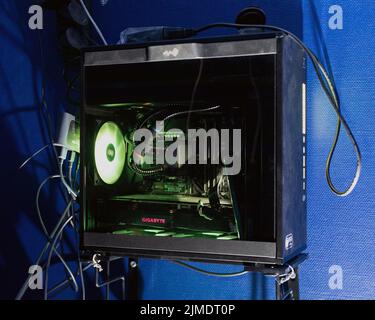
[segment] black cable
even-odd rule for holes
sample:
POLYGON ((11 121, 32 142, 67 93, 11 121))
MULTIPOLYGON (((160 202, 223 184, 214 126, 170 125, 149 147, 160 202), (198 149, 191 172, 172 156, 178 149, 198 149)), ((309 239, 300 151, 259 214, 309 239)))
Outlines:
MULTIPOLYGON (((147 114, 146 115, 140 122, 139 124, 136 124, 136 130, 141 129, 147 124, 147 122, 156 117, 156 116, 166 112, 170 113, 171 109, 174 108, 187 108, 187 106, 182 105, 178 104, 174 104, 172 105, 168 105, 155 111, 156 110, 153 110, 147 114)), ((134 134, 132 138, 134 145, 134 134)))
MULTIPOLYGON (((162 120, 164 122, 171 119, 172 118, 176 117, 181 115, 188 114, 189 117, 192 113, 197 113, 204 112, 213 111, 218 109, 222 107, 220 106, 213 106, 215 107, 210 107, 206 108, 193 110, 191 109, 184 111, 177 112, 170 115, 169 115, 162 120)), ((188 127, 187 128, 188 130, 188 127)))
POLYGON ((222 27, 227 28, 234 28, 238 29, 245 28, 254 28, 262 30, 267 30, 278 31, 291 37, 306 53, 312 62, 322 88, 329 100, 338 118, 338 124, 337 122, 335 137, 326 162, 326 178, 328 185, 332 191, 334 193, 339 196, 348 196, 355 188, 360 178, 362 167, 362 157, 360 149, 356 140, 344 116, 342 115, 340 102, 334 82, 330 77, 327 72, 313 52, 294 34, 282 28, 266 25, 234 24, 236 23, 215 23, 194 30, 194 35, 203 32, 212 28, 222 27), (355 151, 357 160, 357 166, 355 175, 349 187, 344 191, 340 191, 335 187, 330 174, 330 170, 334 153, 335 153, 341 130, 341 126, 343 126, 348 137, 355 151))
MULTIPOLYGON (((162 120, 165 121, 175 116, 182 114, 188 114, 186 125, 186 130, 188 130, 191 115, 195 100, 196 94, 202 77, 203 71, 204 61, 202 58, 200 61, 198 73, 194 84, 190 101, 189 108, 187 111, 178 112, 168 116, 162 120)), ((154 175, 165 171, 165 166, 160 165, 153 168, 147 169, 146 170, 141 168, 131 159, 130 165, 129 166, 135 173, 146 176, 154 175)), ((150 114, 142 123, 138 128, 139 130, 145 124, 152 118, 156 115, 161 113, 164 111, 164 107, 162 110, 150 114)), ((195 112, 205 111, 209 109, 203 109, 200 110, 193 111, 195 112)), ((133 144, 134 142, 134 135, 133 137, 133 144)), ((214 108, 219 108, 218 106, 214 108)))
POLYGON ((226 278, 232 277, 236 277, 248 274, 248 271, 244 270, 239 272, 231 273, 219 273, 207 271, 191 265, 177 260, 170 261, 180 266, 187 268, 191 270, 202 274, 207 276, 224 277, 228 277, 226 278))
MULTIPOLYGON (((129 167, 136 173, 140 175, 147 176, 151 176, 165 171, 166 167, 165 165, 160 165, 153 168, 147 169, 140 168, 134 161, 132 158, 129 167)), ((196 113, 210 111, 216 110, 222 107, 220 106, 217 106, 213 107, 193 110, 191 109, 173 113, 165 117, 162 121, 163 122, 164 122, 174 117, 176 117, 180 115, 187 114, 190 116, 192 113, 196 113)), ((188 121, 187 124, 188 126, 188 121)), ((155 138, 154 136, 153 139, 155 138)))
MULTIPOLYGON (((190 112, 193 108, 195 101, 197 92, 202 78, 204 65, 204 60, 202 59, 200 59, 199 63, 199 67, 198 74, 195 81, 193 88, 191 97, 190 102, 190 106, 189 110, 190 112)), ((186 130, 188 130, 191 116, 189 112, 188 115, 186 122, 186 130)))
MULTIPOLYGON (((144 128, 145 125, 152 119, 161 114, 166 113, 171 114, 171 110, 173 114, 172 108, 182 108, 186 109, 191 110, 192 108, 191 104, 187 105, 179 104, 171 104, 157 110, 153 110, 150 112, 142 119, 141 120, 139 124, 135 125, 136 130, 144 128)), ((169 115, 168 115, 161 121, 165 121, 168 119, 169 115)), ((132 144, 134 144, 134 134, 132 140, 133 140, 132 144)), ((196 110, 199 112, 200 108, 196 110)), ((192 95, 195 96, 195 94, 192 95)))

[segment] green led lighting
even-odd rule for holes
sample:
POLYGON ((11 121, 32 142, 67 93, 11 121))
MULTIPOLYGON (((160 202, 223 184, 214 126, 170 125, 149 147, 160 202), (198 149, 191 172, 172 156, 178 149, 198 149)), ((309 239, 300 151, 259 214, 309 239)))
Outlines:
POLYGON ((195 236, 192 234, 177 234, 172 237, 177 238, 190 238, 195 236))
POLYGON ((136 105, 139 106, 144 106, 146 107, 153 106, 153 103, 151 102, 146 102, 141 104, 137 103, 126 102, 123 102, 119 103, 114 103, 102 104, 99 106, 109 108, 114 108, 127 107, 136 105))
POLYGON ((208 236, 218 237, 222 235, 224 233, 210 232, 204 232, 201 234, 208 236))
POLYGON ((98 132, 95 143, 95 164, 100 178, 107 184, 111 185, 117 182, 123 171, 125 163, 125 142, 120 128, 113 122, 105 122, 98 132))
POLYGON ((220 237, 216 238, 219 240, 233 240, 238 239, 238 236, 234 235, 229 235, 220 237))
POLYGON ((130 230, 120 230, 118 231, 114 231, 113 234, 120 235, 132 234, 134 232, 130 230))
POLYGON ((69 130, 67 137, 67 146, 73 151, 80 153, 80 128, 79 124, 75 121, 73 121, 70 123, 69 130))
POLYGON ((112 104, 103 104, 100 106, 104 107, 113 108, 127 106, 127 104, 125 103, 116 103, 112 104))
POLYGON ((168 237, 173 236, 176 234, 173 232, 162 232, 164 233, 159 233, 155 234, 155 236, 162 237, 168 237))
POLYGON ((109 144, 107 147, 106 153, 107 159, 110 162, 114 161, 116 153, 116 152, 115 148, 113 144, 109 144))
POLYGON ((145 232, 152 233, 159 233, 163 232, 163 230, 157 229, 144 229, 145 232))

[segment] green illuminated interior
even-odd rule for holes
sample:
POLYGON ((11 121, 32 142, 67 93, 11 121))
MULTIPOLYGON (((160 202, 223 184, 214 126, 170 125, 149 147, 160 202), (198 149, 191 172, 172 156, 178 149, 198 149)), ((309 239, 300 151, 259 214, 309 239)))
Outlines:
POLYGON ((70 149, 78 153, 80 153, 80 128, 79 124, 75 121, 72 121, 70 124, 68 133, 67 138, 67 144, 70 149))
MULTIPOLYGON (((114 121, 103 121, 98 127, 98 121, 96 117, 92 117, 91 127, 97 133, 90 137, 94 147, 95 166, 89 168, 90 180, 95 182, 93 189, 100 198, 95 201, 89 201, 91 222, 87 227, 89 231, 110 233, 118 235, 137 236, 164 238, 199 238, 225 240, 234 240, 239 239, 238 223, 234 214, 228 180, 223 178, 223 171, 221 165, 208 165, 204 166, 192 165, 170 166, 163 171, 158 173, 144 174, 141 170, 146 171, 156 166, 150 165, 145 161, 139 164, 136 171, 130 163, 137 155, 145 160, 148 154, 137 154, 131 138, 138 127, 154 111, 156 118, 151 118, 143 126, 153 132, 157 132, 154 121, 166 116, 161 109, 130 105, 127 109, 122 103, 112 105, 101 105, 100 108, 109 107, 124 108, 118 112, 114 121), (220 210, 213 208, 210 201, 211 194, 218 194, 220 210)), ((186 129, 186 122, 185 118, 172 118, 165 125, 164 131, 158 133, 163 135, 166 140, 166 146, 173 141, 177 140, 186 129)), ((190 126, 194 128, 206 128, 207 124, 204 117, 196 116, 191 119, 190 126)), ((87 150, 91 155, 93 150, 87 150)))
POLYGON ((155 229, 149 228, 143 228, 139 226, 138 227, 132 226, 127 227, 129 228, 118 230, 113 232, 113 234, 126 235, 151 236, 149 235, 160 237, 183 238, 203 238, 223 240, 233 240, 238 239, 238 235, 236 233, 202 232, 191 230, 187 230, 183 231, 178 229, 166 230, 162 228, 155 229))
POLYGON ((113 122, 107 122, 102 125, 97 134, 95 142, 95 163, 97 171, 100 177, 106 184, 111 185, 116 183, 121 176, 125 165, 125 144, 123 135, 119 127, 113 122))

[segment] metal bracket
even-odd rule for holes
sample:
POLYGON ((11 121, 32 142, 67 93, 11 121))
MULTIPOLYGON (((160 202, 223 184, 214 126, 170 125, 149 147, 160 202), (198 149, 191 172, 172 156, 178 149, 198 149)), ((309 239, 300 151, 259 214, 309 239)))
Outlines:
POLYGON ((138 258, 129 258, 128 262, 128 266, 127 287, 127 300, 138 300, 139 298, 139 268, 138 264, 139 262, 138 258))
POLYGON ((99 259, 101 255, 99 254, 94 254, 93 259, 92 257, 93 266, 96 270, 95 275, 95 284, 97 288, 106 287, 106 299, 109 300, 110 296, 110 285, 116 282, 121 281, 122 287, 122 298, 124 301, 125 297, 125 278, 124 276, 120 276, 112 279, 110 279, 110 264, 111 260, 109 258, 107 261, 107 268, 106 281, 102 283, 99 283, 99 273, 103 271, 101 264, 100 265, 101 260, 99 259))
POLYGON ((280 285, 284 285, 282 284, 289 282, 287 281, 293 280, 296 278, 296 274, 294 269, 292 266, 288 266, 286 273, 278 275, 277 275, 275 279, 279 286, 280 285))
POLYGON ((92 258, 93 267, 97 269, 100 273, 101 271, 102 273, 103 269, 100 263, 102 261, 100 260, 99 259, 101 255, 99 254, 94 254, 92 258))
POLYGON ((293 259, 289 261, 289 263, 285 265, 276 265, 252 264, 245 265, 245 269, 250 272, 259 272, 266 276, 274 277, 275 281, 276 300, 299 300, 299 272, 298 267, 308 258, 308 254, 302 253, 293 259))
POLYGON ((298 300, 299 298, 299 274, 298 267, 292 268, 294 267, 289 267, 289 272, 281 275, 276 276, 276 299, 279 300, 298 300))

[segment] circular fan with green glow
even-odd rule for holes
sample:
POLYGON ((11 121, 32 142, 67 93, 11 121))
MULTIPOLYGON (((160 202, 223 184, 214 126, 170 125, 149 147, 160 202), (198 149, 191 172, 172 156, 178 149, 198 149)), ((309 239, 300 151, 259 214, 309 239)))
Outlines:
POLYGON ((95 162, 96 168, 101 179, 107 184, 111 185, 117 182, 123 171, 125 163, 125 145, 124 138, 120 129, 114 122, 107 122, 102 125, 97 134, 95 145, 95 162))

